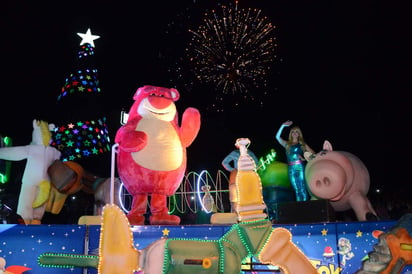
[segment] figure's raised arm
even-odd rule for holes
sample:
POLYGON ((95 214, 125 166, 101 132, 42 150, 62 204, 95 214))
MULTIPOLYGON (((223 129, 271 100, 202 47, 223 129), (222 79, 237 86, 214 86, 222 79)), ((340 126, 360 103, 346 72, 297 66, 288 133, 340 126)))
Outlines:
POLYGON ((286 140, 284 140, 281 136, 282 133, 284 128, 287 127, 289 127, 293 122, 289 120, 283 123, 282 124, 278 130, 276 134, 276 140, 284 147, 286 147, 287 143, 286 140))
POLYGON ((196 137, 200 129, 201 123, 201 118, 200 113, 197 108, 189 107, 184 112, 182 117, 182 121, 180 129, 180 133, 181 141, 183 146, 186 147, 190 146, 196 137))

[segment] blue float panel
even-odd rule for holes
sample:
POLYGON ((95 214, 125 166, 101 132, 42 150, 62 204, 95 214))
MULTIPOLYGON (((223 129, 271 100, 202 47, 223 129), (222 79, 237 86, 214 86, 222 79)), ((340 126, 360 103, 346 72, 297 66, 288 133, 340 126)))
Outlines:
MULTIPOLYGON (((361 268, 362 261, 366 259, 369 252, 373 251, 373 246, 378 243, 377 236, 381 233, 387 231, 396 224, 392 221, 377 222, 325 223, 303 224, 272 225, 274 228, 281 227, 288 229, 292 234, 292 241, 312 262, 318 268, 318 272, 324 274, 333 274, 337 273, 352 274, 361 268)), ((93 274, 98 273, 96 269, 41 267, 37 262, 39 256, 44 253, 63 253, 97 255, 99 246, 100 226, 72 225, 19 225, 1 224, 0 229, 0 256, 6 260, 6 267, 15 265, 28 267, 33 270, 23 272, 29 274, 38 273, 45 274, 50 273, 93 274)), ((217 240, 229 230, 232 226, 214 225, 183 225, 181 226, 130 226, 133 233, 135 247, 140 250, 145 248, 153 242, 163 237, 209 240, 217 240)), ((259 264, 254 257, 242 266, 243 273, 281 273, 275 267, 259 264)), ((402 273, 408 273, 412 272, 412 266, 409 265, 403 269, 402 273)))

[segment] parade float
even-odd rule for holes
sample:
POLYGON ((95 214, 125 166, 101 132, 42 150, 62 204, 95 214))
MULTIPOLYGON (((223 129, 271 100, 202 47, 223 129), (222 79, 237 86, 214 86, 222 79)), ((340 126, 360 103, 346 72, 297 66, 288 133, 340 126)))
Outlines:
MULTIPOLYGON (((8 222, 3 216, 9 213, 4 204, 0 203, 3 223, 0 227, 0 273, 100 273, 259 273, 321 273, 410 273, 412 269, 412 217, 408 213, 398 220, 370 220, 377 215, 366 198, 369 184, 365 167, 356 160, 355 168, 338 154, 338 161, 333 163, 328 158, 326 173, 324 167, 317 168, 315 162, 331 152, 329 145, 316 155, 308 156, 308 163, 313 163, 306 175, 316 200, 296 202, 291 198, 285 163, 276 161, 272 151, 255 166, 245 157, 239 157, 239 170, 233 190, 232 210, 227 211, 221 205, 222 197, 229 191, 220 187, 226 176, 219 172, 214 183, 206 179, 211 175, 204 171, 192 177, 191 171, 186 171, 186 148, 196 139, 200 126, 200 115, 194 107, 184 113, 180 124, 173 103, 180 97, 177 89, 149 86, 145 86, 137 90, 134 98, 135 104, 115 139, 115 143, 111 148, 105 116, 91 117, 81 121, 70 121, 63 117, 57 122, 51 144, 64 155, 57 163, 59 169, 47 169, 54 164, 46 153, 36 154, 35 163, 42 163, 41 173, 28 191, 24 188, 18 202, 25 205, 26 211, 20 211, 25 223, 8 222), (63 199, 56 204, 60 210, 67 195, 87 189, 101 203, 92 216, 85 216, 72 224, 39 224, 49 201, 63 199), (91 167, 85 160, 94 155, 106 154, 111 151, 112 158, 103 165, 111 171, 111 178, 104 178, 88 172, 91 167), (186 212, 180 209, 177 200, 183 200, 190 196, 194 199, 187 203, 196 209, 189 211, 203 217, 204 222, 180 223, 186 212), (332 213, 344 209, 355 209, 358 220, 349 222, 337 221, 332 213), (334 182, 345 189, 336 196, 330 196, 334 182), (131 192, 129 205, 122 195, 128 188, 131 192), (35 211, 40 208, 42 212, 35 218, 26 210, 35 211), (351 193, 353 185, 362 187, 351 193), (148 182, 156 182, 155 186, 148 187, 148 182), (140 180, 132 181, 136 173, 140 180), (328 180, 311 179, 320 176, 328 180), (161 213, 152 219, 152 213, 161 213), (149 201, 155 204, 145 206, 149 201)), ((93 96, 99 94, 97 71, 83 68, 68 76, 58 100, 62 101, 86 91, 93 96)), ((21 160, 30 155, 19 147, 8 146, 0 149, 3 160, 21 160)), ((95 36, 89 31, 81 36, 83 40, 79 58, 83 60, 93 54, 95 36)), ((245 150, 250 142, 247 138, 239 138, 240 149, 245 150)), ((40 141, 37 145, 38 150, 54 150, 40 141)), ((246 156, 245 151, 241 151, 241 156, 246 156)), ((31 151, 29 145, 23 149, 31 151)), ((209 29, 199 29, 199 33, 209 29)))

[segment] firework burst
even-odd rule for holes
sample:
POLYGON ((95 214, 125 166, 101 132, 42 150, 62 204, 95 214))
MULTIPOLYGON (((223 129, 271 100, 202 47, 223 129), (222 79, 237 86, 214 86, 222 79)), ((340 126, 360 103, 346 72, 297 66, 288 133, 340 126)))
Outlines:
POLYGON ((254 97, 252 92, 267 87, 269 72, 276 58, 275 51, 276 47, 274 30, 275 26, 271 24, 259 9, 239 9, 237 0, 234 5, 221 5, 216 9, 204 14, 203 23, 195 30, 189 30, 192 37, 186 49, 186 53, 195 74, 195 79, 204 84, 211 84, 215 89, 223 94, 240 94, 244 97, 254 97))

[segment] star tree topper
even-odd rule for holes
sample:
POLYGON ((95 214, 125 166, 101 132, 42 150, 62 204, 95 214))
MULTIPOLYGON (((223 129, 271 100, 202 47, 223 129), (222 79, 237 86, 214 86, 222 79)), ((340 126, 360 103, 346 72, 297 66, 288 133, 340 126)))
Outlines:
POLYGON ((80 44, 81 45, 88 43, 93 47, 95 47, 94 42, 94 40, 98 39, 101 37, 97 35, 93 35, 92 36, 91 31, 89 27, 86 33, 77 33, 82 39, 82 40, 80 44))

